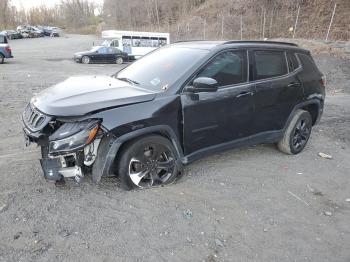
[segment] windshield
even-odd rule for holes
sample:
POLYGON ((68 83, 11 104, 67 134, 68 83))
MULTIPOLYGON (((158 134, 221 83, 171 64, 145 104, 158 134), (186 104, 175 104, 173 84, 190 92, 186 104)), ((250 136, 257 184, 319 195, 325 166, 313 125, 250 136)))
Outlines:
POLYGON ((137 61, 121 71, 116 76, 116 78, 129 80, 139 84, 144 88, 149 89, 153 91, 166 90, 190 68, 204 56, 208 53, 208 50, 176 47, 166 47, 153 52, 137 61))

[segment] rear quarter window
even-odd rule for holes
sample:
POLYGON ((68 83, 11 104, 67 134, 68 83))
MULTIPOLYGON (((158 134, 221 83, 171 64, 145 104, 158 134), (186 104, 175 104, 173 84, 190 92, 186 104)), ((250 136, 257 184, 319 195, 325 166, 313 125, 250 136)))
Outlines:
POLYGON ((295 54, 296 53, 288 53, 288 60, 290 72, 292 72, 300 67, 300 65, 298 60, 295 54))
POLYGON ((269 51, 265 50, 263 51, 254 51, 255 71, 255 80, 265 79, 284 75, 288 73, 288 69, 287 64, 285 53, 284 51, 269 51))
POLYGON ((316 73, 320 74, 320 73, 313 59, 310 55, 298 53, 297 55, 302 65, 303 69, 304 72, 309 74, 312 73, 316 73))

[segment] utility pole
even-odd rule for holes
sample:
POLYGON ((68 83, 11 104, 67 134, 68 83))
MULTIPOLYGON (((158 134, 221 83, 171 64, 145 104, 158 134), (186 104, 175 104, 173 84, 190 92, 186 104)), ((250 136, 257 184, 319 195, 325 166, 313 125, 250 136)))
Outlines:
POLYGON ((188 21, 187 26, 187 35, 186 39, 189 40, 190 26, 188 21))
POLYGON ((333 20, 335 13, 337 4, 335 3, 331 19, 328 29, 326 37, 326 41, 328 41, 328 39, 330 31, 333 21, 333 20))
POLYGON ((206 38, 206 21, 204 18, 203 27, 203 40, 207 39, 206 38))
POLYGON ((157 17, 158 31, 159 33, 160 31, 160 27, 159 14, 157 0, 155 0, 156 13, 157 17))
POLYGON ((293 38, 295 38, 295 35, 297 27, 298 20, 300 11, 300 3, 298 7, 297 15, 294 28, 293 33, 293 38))
POLYGON ((222 17, 221 30, 221 39, 223 39, 224 29, 224 16, 222 17))
POLYGON ((240 20, 240 31, 241 41, 243 38, 243 18, 241 13, 240 20))
POLYGON ((266 15, 266 10, 264 7, 263 16, 263 25, 262 34, 262 38, 265 39, 265 29, 266 15))

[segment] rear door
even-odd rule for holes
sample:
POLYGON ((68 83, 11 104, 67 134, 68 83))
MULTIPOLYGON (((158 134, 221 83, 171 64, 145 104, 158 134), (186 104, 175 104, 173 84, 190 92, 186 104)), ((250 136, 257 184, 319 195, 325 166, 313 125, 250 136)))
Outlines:
POLYGON ((106 62, 109 63, 115 63, 116 59, 117 49, 112 47, 108 47, 107 49, 106 58, 106 62))
POLYGON ((303 97, 303 91, 300 81, 297 76, 297 70, 292 71, 288 65, 289 60, 287 51, 281 50, 270 50, 272 49, 262 50, 250 50, 250 59, 252 62, 252 79, 256 85, 256 94, 254 97, 254 101, 256 112, 254 116, 254 130, 257 133, 284 129, 283 128, 293 108, 303 97))
POLYGON ((181 98, 183 109, 183 117, 185 154, 190 154, 199 150, 249 136, 250 128, 254 111, 253 99, 254 91, 254 84, 249 84, 247 74, 247 50, 228 50, 220 53, 212 59, 194 76, 192 80, 198 77, 209 77, 214 79, 219 83, 219 88, 216 92, 188 93, 182 93, 181 98))

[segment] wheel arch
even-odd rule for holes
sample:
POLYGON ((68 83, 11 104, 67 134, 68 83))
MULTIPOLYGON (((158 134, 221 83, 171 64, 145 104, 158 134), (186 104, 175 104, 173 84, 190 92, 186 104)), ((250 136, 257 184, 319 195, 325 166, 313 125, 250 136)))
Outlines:
POLYGON ((310 103, 300 108, 310 113, 312 120, 312 125, 315 125, 319 117, 320 112, 320 104, 314 103, 310 103))
POLYGON ((112 135, 107 135, 104 140, 99 147, 97 157, 93 166, 92 174, 93 182, 98 183, 102 176, 109 176, 114 174, 115 169, 115 165, 119 158, 123 148, 125 146, 136 139, 147 136, 154 135, 159 135, 164 137, 168 139, 173 145, 176 151, 178 157, 182 162, 183 156, 183 150, 180 142, 174 131, 170 126, 164 125, 159 125, 150 127, 142 128, 126 134, 119 137, 115 137, 112 135))
POLYGON ((312 118, 312 124, 314 125, 318 123, 320 119, 323 112, 323 101, 317 98, 314 98, 300 103, 295 106, 289 116, 287 120, 283 129, 284 131, 287 128, 295 113, 298 109, 301 109, 309 112, 312 118))

